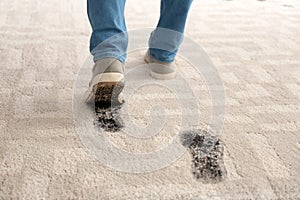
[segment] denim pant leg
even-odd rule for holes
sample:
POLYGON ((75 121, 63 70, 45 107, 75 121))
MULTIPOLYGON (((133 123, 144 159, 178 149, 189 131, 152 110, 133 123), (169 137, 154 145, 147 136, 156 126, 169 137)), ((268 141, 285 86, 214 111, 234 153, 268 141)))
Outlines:
POLYGON ((128 42, 128 38, 124 16, 124 9, 126 0, 87 0, 87 4, 88 14, 89 20, 92 27, 92 35, 90 41, 90 52, 94 57, 94 61, 109 57, 115 58, 119 60, 124 63, 126 59, 126 53, 128 42))
POLYGON ((162 62, 171 62, 175 60, 176 54, 181 43, 182 43, 184 30, 189 9, 193 0, 161 0, 161 8, 160 19, 156 29, 152 33, 149 42, 150 55, 156 59, 162 62))

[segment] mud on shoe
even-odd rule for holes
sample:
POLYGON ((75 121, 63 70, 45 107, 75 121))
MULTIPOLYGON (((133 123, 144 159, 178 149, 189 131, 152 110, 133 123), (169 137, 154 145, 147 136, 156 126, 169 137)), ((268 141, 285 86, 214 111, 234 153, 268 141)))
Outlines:
POLYGON ((176 77, 176 66, 175 61, 169 63, 163 62, 157 60, 151 56, 149 50, 148 50, 144 58, 144 61, 149 64, 150 74, 153 78, 163 80, 172 79, 176 77))
POLYGON ((118 101, 119 94, 121 93, 124 87, 124 65, 119 60, 112 58, 107 58, 96 61, 93 68, 93 73, 91 81, 90 81, 88 90, 86 91, 84 95, 86 103, 90 103, 94 101, 95 103, 100 102, 104 102, 108 103, 118 101))

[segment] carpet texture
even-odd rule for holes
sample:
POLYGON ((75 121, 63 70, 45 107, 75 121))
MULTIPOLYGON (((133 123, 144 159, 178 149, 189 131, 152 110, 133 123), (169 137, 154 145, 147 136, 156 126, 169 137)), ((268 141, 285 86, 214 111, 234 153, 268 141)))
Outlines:
MULTIPOLYGON (((88 56, 89 37, 91 32, 86 13, 86 1, 56 0, 47 1, 29 0, 1 0, 0 6, 0 199, 176 199, 300 199, 300 193, 300 24, 300 3, 295 0, 270 0, 262 1, 250 0, 244 1, 200 0, 194 1, 186 30, 186 36, 191 38, 204 48, 216 67, 224 85, 226 96, 226 111, 223 132, 220 136, 224 145, 224 163, 227 173, 226 178, 220 182, 206 184, 196 179, 192 172, 192 156, 188 151, 175 162, 160 170, 151 173, 135 174, 120 172, 106 167, 96 160, 86 150, 74 128, 72 104, 73 88, 77 73, 88 56)), ((129 30, 156 26, 159 14, 159 1, 128 0, 125 14, 129 30)), ((121 134, 107 133, 109 138, 127 151, 142 152, 153 151, 163 144, 168 143, 168 135, 179 129, 172 119, 163 133, 148 140, 129 139, 121 134)), ((144 114, 151 102, 174 102, 164 98, 165 91, 148 87, 148 94, 136 94, 136 98, 129 101, 131 112, 136 115, 136 123, 147 124, 149 120, 144 114)), ((179 59, 179 73, 183 74, 194 86, 199 98, 203 122, 210 116, 210 99, 202 84, 191 70, 185 69, 186 63, 179 59)), ((128 54, 127 71, 137 63, 143 63, 142 52, 134 52, 128 54)), ((177 103, 169 103, 169 110, 176 112, 177 103)))

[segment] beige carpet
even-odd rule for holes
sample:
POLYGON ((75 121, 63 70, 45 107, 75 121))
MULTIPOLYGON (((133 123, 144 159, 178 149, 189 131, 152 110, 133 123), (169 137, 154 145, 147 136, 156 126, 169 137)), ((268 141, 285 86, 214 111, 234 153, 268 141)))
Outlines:
MULTIPOLYGON (((82 143, 74 127, 72 103, 73 85, 77 78, 77 72, 89 55, 88 48, 90 29, 87 18, 85 1, 57 0, 46 1, 30 0, 1 0, 0 5, 0 148, 0 199, 166 199, 300 199, 300 34, 300 3, 296 0, 269 0, 263 1, 249 0, 245 1, 239 0, 226 1, 218 0, 195 0, 189 18, 186 35, 203 47, 214 63, 223 82, 226 94, 226 112, 223 132, 221 136, 225 147, 224 163, 227 171, 227 177, 217 184, 204 184, 194 178, 191 172, 191 159, 188 152, 167 167, 151 173, 138 174, 126 173, 108 168, 93 158, 82 143)), ((154 27, 159 15, 159 1, 135 0, 128 0, 126 10, 127 25, 129 30, 154 27)), ((118 135, 108 136, 123 148, 138 152, 155 150, 161 143, 166 142, 164 136, 140 142, 118 135)), ((137 115, 136 121, 143 124, 143 112, 149 108, 134 100, 130 110, 137 115)), ((128 69, 136 63, 142 63, 141 53, 131 53, 128 59, 128 69)), ((199 101, 203 109, 209 106, 209 99, 202 99, 200 95, 199 101)), ((185 71, 181 69, 191 81, 196 80, 192 71, 185 71)), ((178 127, 171 124, 166 131, 176 131, 178 127)), ((158 100, 164 101, 163 96, 157 96, 158 100)), ((202 87, 199 82, 195 87, 202 87)), ((147 97, 155 99, 155 95, 147 97)))

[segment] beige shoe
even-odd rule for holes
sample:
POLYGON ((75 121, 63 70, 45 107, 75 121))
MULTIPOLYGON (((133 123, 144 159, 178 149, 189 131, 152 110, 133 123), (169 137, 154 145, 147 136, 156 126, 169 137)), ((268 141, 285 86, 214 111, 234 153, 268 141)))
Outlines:
POLYGON ((150 74, 153 78, 159 79, 161 80, 172 79, 176 77, 176 66, 175 61, 169 63, 161 62, 157 60, 151 56, 149 50, 148 50, 144 58, 144 61, 149 64, 150 74))
POLYGON ((122 91, 124 87, 124 65, 119 60, 112 58, 107 58, 96 61, 96 62, 93 68, 93 75, 91 80, 89 84, 89 87, 85 94, 85 101, 88 103, 93 102, 107 102, 107 103, 118 100, 119 95, 122 91))

